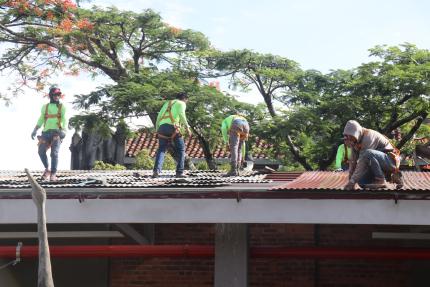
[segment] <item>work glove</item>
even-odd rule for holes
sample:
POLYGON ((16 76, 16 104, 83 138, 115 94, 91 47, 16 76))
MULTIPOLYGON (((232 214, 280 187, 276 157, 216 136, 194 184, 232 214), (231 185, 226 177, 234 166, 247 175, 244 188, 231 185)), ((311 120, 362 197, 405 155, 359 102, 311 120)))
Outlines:
POLYGON ((345 185, 344 190, 359 190, 360 188, 358 184, 359 183, 355 183, 349 182, 345 185))
POLYGON ((36 136, 38 128, 36 126, 31 134, 32 141, 33 139, 34 141, 34 139, 36 136))

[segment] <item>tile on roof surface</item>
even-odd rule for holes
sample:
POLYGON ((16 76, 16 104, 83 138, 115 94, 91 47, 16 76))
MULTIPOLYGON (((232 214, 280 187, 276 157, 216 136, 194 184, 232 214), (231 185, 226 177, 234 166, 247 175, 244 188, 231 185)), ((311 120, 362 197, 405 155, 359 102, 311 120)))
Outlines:
MULTIPOLYGON (((40 185, 46 188, 134 188, 155 187, 210 187, 230 185, 234 183, 266 183, 271 181, 265 179, 265 175, 259 174, 253 171, 249 172, 244 172, 241 176, 235 177, 223 177, 224 172, 216 171, 186 171, 187 177, 183 179, 174 177, 175 171, 163 171, 159 178, 151 178, 152 171, 145 170, 107 171, 96 171, 72 170, 70 171, 60 171, 57 173, 58 181, 54 182, 45 181, 41 180, 42 171, 32 171, 33 176, 36 178, 40 185)), ((30 188, 30 185, 24 172, 14 171, 0 171, 0 189, 7 189, 30 188)))
MULTIPOLYGON (((302 190, 343 190, 343 187, 348 183, 348 172, 338 172, 317 171, 305 172, 294 180, 283 185, 277 186, 270 190, 293 190, 297 191, 302 190)), ((403 187, 399 190, 430 191, 430 173, 426 172, 402 171, 404 183, 403 187)), ((394 190, 396 185, 389 184, 387 188, 377 190, 394 190)))

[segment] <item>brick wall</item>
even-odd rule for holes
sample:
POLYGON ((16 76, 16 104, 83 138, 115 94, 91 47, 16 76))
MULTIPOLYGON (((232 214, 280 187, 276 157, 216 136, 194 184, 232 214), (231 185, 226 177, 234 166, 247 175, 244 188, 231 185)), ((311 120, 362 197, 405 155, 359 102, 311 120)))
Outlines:
MULTIPOLYGON (((282 286, 343 287, 359 287, 388 286, 393 287, 416 286, 428 286, 427 274, 430 266, 429 262, 415 261, 388 261, 313 259, 293 259, 249 258, 249 286, 254 287, 282 286)), ((327 246, 342 247, 430 247, 430 243, 426 241, 400 240, 383 240, 371 239, 372 232, 411 232, 428 231, 427 227, 411 226, 346 225, 325 225, 283 224, 249 224, 249 231, 250 247, 266 246, 293 247, 327 246)), ((146 258, 144 259, 111 259, 111 282, 110 287, 165 287, 169 286, 186 287, 200 287, 213 286, 214 259, 208 259, 146 258)), ((204 244, 213 245, 215 226, 211 224, 156 224, 155 229, 155 244, 204 244)))
POLYGON ((214 264, 213 259, 204 259, 151 258, 147 259, 116 259, 111 262, 111 287, 168 287, 172 286, 179 287, 209 287, 213 286, 213 274, 214 264))

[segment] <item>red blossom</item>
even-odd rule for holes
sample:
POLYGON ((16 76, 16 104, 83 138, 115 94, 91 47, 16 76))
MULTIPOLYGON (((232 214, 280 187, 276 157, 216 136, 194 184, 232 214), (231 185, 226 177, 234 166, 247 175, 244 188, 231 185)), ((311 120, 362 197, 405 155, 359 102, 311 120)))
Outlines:
POLYGON ((51 11, 47 11, 46 14, 46 18, 49 20, 53 20, 54 18, 54 13, 51 11))
POLYGON ((73 22, 68 18, 66 18, 62 20, 59 26, 61 29, 67 32, 70 32, 71 31, 73 26, 73 22))
POLYGON ((92 30, 94 26, 88 19, 81 19, 83 20, 79 20, 76 24, 77 27, 82 30, 92 30))

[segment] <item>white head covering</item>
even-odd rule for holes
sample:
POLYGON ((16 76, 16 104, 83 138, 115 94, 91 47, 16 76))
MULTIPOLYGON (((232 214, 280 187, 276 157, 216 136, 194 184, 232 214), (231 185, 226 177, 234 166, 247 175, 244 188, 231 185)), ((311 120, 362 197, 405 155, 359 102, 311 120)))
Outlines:
POLYGON ((353 120, 349 120, 346 124, 343 133, 344 135, 348 135, 352 136, 356 139, 359 140, 362 134, 363 129, 359 123, 357 121, 353 120))

